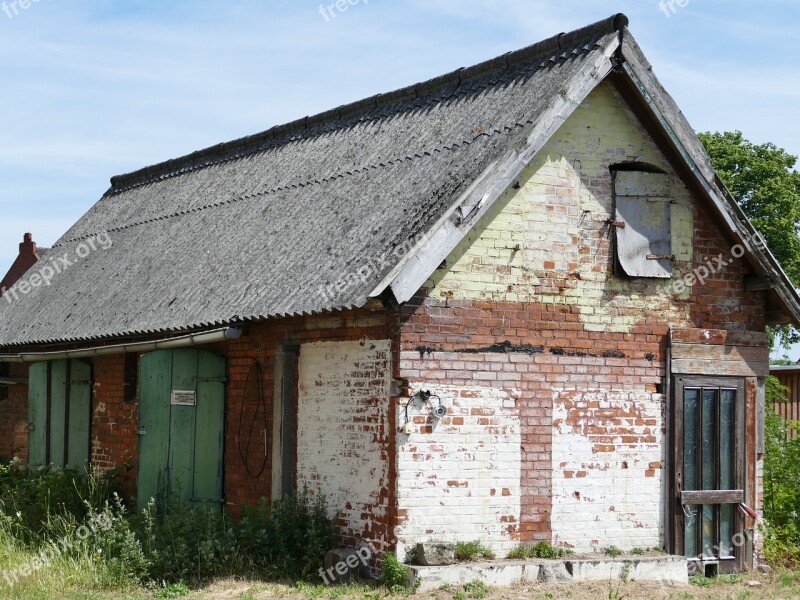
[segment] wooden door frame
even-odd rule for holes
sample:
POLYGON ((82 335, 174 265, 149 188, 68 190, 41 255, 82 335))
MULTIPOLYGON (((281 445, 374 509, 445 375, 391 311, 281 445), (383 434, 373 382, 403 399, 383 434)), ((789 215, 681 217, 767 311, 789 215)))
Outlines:
MULTIPOLYGON (((672 450, 671 454, 672 474, 668 487, 670 491, 669 513, 671 537, 671 550, 673 554, 685 556, 684 522, 683 518, 686 495, 693 493, 682 490, 683 481, 684 437, 684 389, 688 387, 704 387, 735 388, 737 392, 735 437, 734 441, 735 469, 738 491, 716 494, 720 500, 736 501, 737 508, 734 512, 734 536, 741 535, 746 539, 745 524, 738 507, 738 502, 747 502, 747 403, 747 377, 689 375, 674 374, 672 378, 672 417, 670 421, 672 432, 672 450)), ((748 539, 745 546, 735 546, 734 570, 740 571, 744 569, 747 552, 748 539)), ((714 495, 714 492, 697 492, 698 500, 704 495, 714 495)))

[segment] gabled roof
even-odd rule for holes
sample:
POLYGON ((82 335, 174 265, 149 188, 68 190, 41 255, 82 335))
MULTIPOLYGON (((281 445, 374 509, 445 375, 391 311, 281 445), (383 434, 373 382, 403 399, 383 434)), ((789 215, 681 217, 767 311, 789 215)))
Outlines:
MULTIPOLYGON (((687 161, 692 161, 733 231, 749 237, 752 228, 715 178, 697 138, 653 76, 627 29, 627 17, 619 15, 490 61, 431 80, 115 178, 103 198, 55 244, 48 257, 75 257, 81 245, 106 233, 114 245, 91 252, 45 286, 37 287, 18 302, 0 304, 0 323, 15 323, 12 328, 0 328, 0 347, 75 342, 190 330, 272 317, 323 312, 364 305, 370 297, 388 294, 401 302, 408 299, 518 175, 570 114, 612 70, 628 69, 656 110, 667 113, 664 124, 675 128, 687 161)), ((772 256, 749 244, 748 248, 779 281, 788 312, 800 316, 800 301, 772 256)))

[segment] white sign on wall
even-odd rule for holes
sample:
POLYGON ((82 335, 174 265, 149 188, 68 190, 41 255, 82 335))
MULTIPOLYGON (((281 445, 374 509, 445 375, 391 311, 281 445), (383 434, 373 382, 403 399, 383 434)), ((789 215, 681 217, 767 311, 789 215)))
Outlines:
POLYGON ((196 395, 195 391, 181 390, 171 390, 171 405, 190 406, 196 406, 196 395))

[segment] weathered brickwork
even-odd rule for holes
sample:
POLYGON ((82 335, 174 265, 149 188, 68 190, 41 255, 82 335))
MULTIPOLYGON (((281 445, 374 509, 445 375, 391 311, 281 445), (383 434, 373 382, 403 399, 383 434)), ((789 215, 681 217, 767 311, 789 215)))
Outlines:
POLYGON ((342 523, 345 543, 354 545, 361 540, 381 546, 385 541, 385 522, 389 507, 388 465, 390 460, 387 446, 389 422, 388 418, 391 372, 391 342, 387 340, 364 340, 357 342, 320 342, 301 345, 299 360, 299 395, 297 421, 297 477, 312 493, 321 492, 342 523))
MULTIPOLYGON (((27 384, 8 387, 8 399, 0 403, 0 457, 11 459, 16 457, 23 461, 27 461, 28 409, 28 388, 27 384)), ((20 364, 9 364, 9 377, 25 379, 27 375, 27 366, 20 364)))
MULTIPOLYGON (((391 310, 360 310, 321 316, 285 319, 251 326, 241 339, 207 348, 228 357, 227 412, 225 478, 225 491, 226 505, 236 513, 240 506, 256 503, 260 498, 272 498, 272 461, 273 401, 277 352, 286 345, 303 347, 322 342, 359 342, 363 340, 396 340, 397 316, 391 310), (252 375, 254 360, 261 365, 264 400, 261 409, 257 408, 258 398, 248 380, 252 375), (249 454, 250 474, 241 459, 239 447, 246 449, 248 439, 251 445, 249 454), (267 455, 264 458, 264 444, 261 429, 265 411, 268 434, 267 455), (259 431, 250 437, 249 424, 255 417, 259 431), (265 467, 257 478, 253 476, 266 457, 265 467), (249 426, 240 431, 240 419, 249 426)), ((382 505, 373 515, 367 509, 358 518, 372 525, 360 533, 389 541, 394 513, 394 468, 391 463, 386 467, 389 474, 382 483, 378 492, 382 505)), ((381 456, 388 456, 394 440, 393 423, 383 437, 371 440, 380 448, 381 456)), ((389 415, 390 397, 382 398, 385 405, 379 409, 389 415)), ((329 510, 334 514, 347 508, 329 503, 329 510)), ((397 354, 392 350, 390 376, 396 369, 395 358, 397 354)), ((299 488, 306 482, 313 490, 315 482, 297 481, 299 488)))
POLYGON ((664 504, 662 497, 662 469, 666 448, 662 433, 664 425, 664 398, 660 395, 633 391, 583 390, 554 392, 553 438, 552 445, 553 475, 553 521, 558 543, 580 551, 587 551, 611 544, 623 549, 657 547, 662 543, 664 504))
POLYGON ((126 476, 126 492, 132 497, 135 489, 137 456, 138 452, 138 402, 125 402, 124 370, 125 358, 123 354, 93 359, 93 388, 91 438, 91 464, 102 471, 118 467, 131 467, 126 476))
MULTIPOLYGON (((521 541, 547 540, 582 549, 613 544, 623 547, 663 544, 665 493, 662 475, 666 452, 663 386, 667 372, 666 355, 669 328, 700 327, 759 331, 764 329, 764 294, 745 294, 742 285, 748 266, 732 256, 731 245, 700 201, 696 199, 613 87, 605 84, 593 92, 537 156, 516 185, 510 188, 403 311, 401 376, 409 380, 412 388, 447 386, 458 389, 482 389, 485 405, 498 393, 518 394, 521 459, 521 515, 514 535, 521 541), (672 250, 674 254, 672 281, 628 278, 614 274, 611 164, 644 162, 668 172, 670 181, 672 250), (726 256, 727 268, 709 275, 705 283, 682 290, 669 285, 719 254, 726 256), (454 353, 459 361, 441 360, 454 353)), ((454 475, 465 467, 453 456, 448 467, 454 475)), ((418 452, 427 452, 425 439, 414 440, 418 452)), ((400 511, 401 524, 409 516, 400 511)))
MULTIPOLYGON (((517 404, 520 393, 485 387, 479 382, 474 386, 443 386, 429 380, 424 387, 439 397, 449 413, 440 420, 431 417, 431 407, 415 400, 408 407, 408 416, 413 432, 398 437, 398 512, 403 517, 397 531, 399 554, 404 555, 408 545, 421 541, 470 541, 478 539, 502 556, 515 546, 520 517, 521 471, 519 410, 517 404)), ((472 377, 472 357, 451 353, 438 353, 435 358, 426 362, 425 367, 446 373, 461 370, 464 376, 472 377)), ((401 368, 415 365, 420 353, 406 352, 401 355, 401 368)), ((398 423, 405 423, 405 406, 398 407, 398 423)), ((414 393, 424 379, 409 382, 414 393)), ((506 360, 499 356, 498 365, 506 360)))

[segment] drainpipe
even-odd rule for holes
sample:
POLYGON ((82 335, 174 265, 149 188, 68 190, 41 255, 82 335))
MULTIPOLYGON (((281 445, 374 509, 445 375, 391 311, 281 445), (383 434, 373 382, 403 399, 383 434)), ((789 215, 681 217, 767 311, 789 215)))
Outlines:
POLYGON ((240 338, 242 334, 242 329, 228 327, 206 332, 196 333, 155 341, 142 342, 104 346, 82 349, 48 352, 40 352, 0 355, 0 363, 30 363, 53 360, 86 358, 118 354, 138 352, 148 352, 158 350, 190 347, 230 340, 235 340, 240 338))

